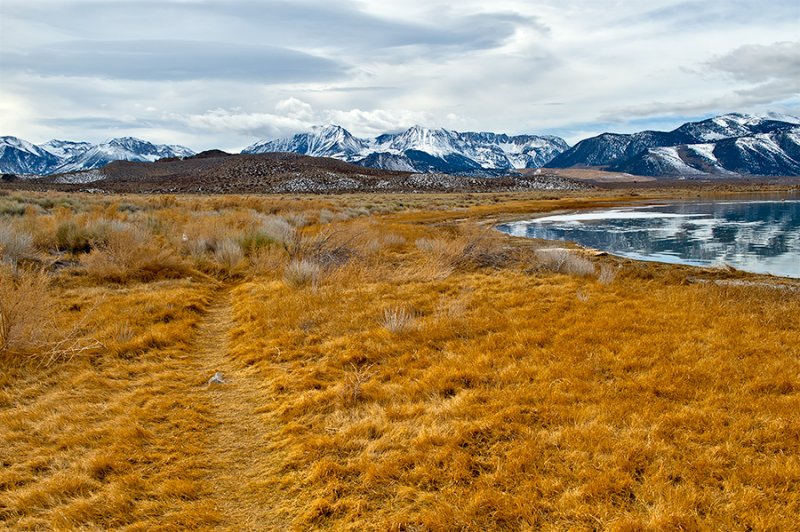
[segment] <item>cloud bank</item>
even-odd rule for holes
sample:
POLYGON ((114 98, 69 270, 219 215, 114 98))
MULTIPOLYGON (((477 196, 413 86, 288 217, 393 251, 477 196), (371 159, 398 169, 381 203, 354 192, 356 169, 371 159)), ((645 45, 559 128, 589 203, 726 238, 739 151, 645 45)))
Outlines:
POLYGON ((53 137, 96 141, 130 133, 160 142, 183 143, 197 149, 216 147, 238 149, 260 138, 288 135, 317 124, 335 122, 365 137, 418 124, 467 130, 561 134, 571 141, 607 130, 668 129, 684 121, 730 111, 800 113, 800 5, 794 0, 778 0, 767 3, 745 0, 668 1, 504 0, 488 4, 482 1, 409 0, 403 3, 305 0, 288 1, 128 0, 4 0, 0 5, 0 131, 40 142, 53 137))

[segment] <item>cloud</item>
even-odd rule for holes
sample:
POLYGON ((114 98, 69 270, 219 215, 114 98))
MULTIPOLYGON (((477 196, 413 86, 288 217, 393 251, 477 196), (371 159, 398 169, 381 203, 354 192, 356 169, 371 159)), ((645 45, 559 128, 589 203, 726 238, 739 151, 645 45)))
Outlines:
POLYGON ((796 42, 780 42, 769 45, 747 45, 739 47, 728 53, 709 62, 709 67, 716 70, 731 75, 734 79, 748 82, 763 83, 775 80, 786 80, 795 84, 795 92, 800 91, 800 41, 796 42))
MULTIPOLYGON (((290 98, 277 103, 275 113, 244 112, 236 109, 216 109, 190 115, 170 114, 165 116, 163 122, 150 121, 140 124, 140 127, 164 126, 170 122, 179 122, 195 130, 204 131, 225 132, 262 139, 283 137, 308 130, 315 125, 334 124, 340 125, 357 136, 372 137, 383 133, 403 130, 416 124, 430 124, 434 118, 428 113, 406 110, 392 110, 378 109, 367 111, 359 109, 314 111, 311 105, 296 98, 290 98)), ((450 121, 455 121, 458 117, 450 117, 450 121)))
POLYGON ((770 0, 769 7, 765 8, 764 2, 760 0, 686 0, 665 2, 666 5, 649 8, 643 12, 620 18, 616 25, 625 26, 648 24, 659 28, 658 32, 672 32, 685 33, 704 30, 722 26, 729 28, 781 22, 798 15, 797 0, 770 0))
POLYGON ((272 138, 305 130, 312 126, 310 122, 288 116, 284 116, 272 113, 249 113, 227 109, 215 109, 202 113, 184 115, 172 114, 167 116, 171 121, 181 123, 195 130, 201 130, 234 133, 238 135, 245 135, 258 138, 272 138))
POLYGON ((293 97, 277 102, 275 109, 276 113, 290 118, 302 121, 313 120, 313 109, 311 105, 303 101, 293 97))
POLYGON ((495 48, 511 37, 519 25, 547 32, 547 27, 536 16, 524 16, 514 12, 492 12, 479 15, 460 14, 449 9, 429 9, 428 17, 417 20, 390 18, 367 12, 361 3, 344 0, 335 3, 321 0, 292 1, 280 0, 223 2, 206 0, 184 1, 145 0, 141 1, 55 1, 9 2, 4 8, 5 13, 23 23, 45 24, 55 31, 69 31, 76 27, 83 27, 86 40, 124 38, 133 33, 137 39, 158 38, 167 29, 179 40, 206 39, 234 35, 239 39, 253 42, 267 38, 288 47, 326 48, 340 52, 370 51, 381 52, 392 48, 421 47, 434 54, 440 47, 454 52, 495 48), (121 26, 120 21, 132 22, 121 26))
POLYGON ((26 52, 3 53, 0 65, 3 71, 21 71, 47 76, 95 77, 110 79, 174 81, 219 79, 268 83, 280 83, 337 79, 348 70, 339 62, 280 47, 264 45, 244 45, 214 42, 163 40, 140 41, 73 41, 40 46, 26 52))
POLYGON ((0 121, 6 131, 39 142, 56 136, 100 141, 107 136, 157 134, 162 141, 185 143, 195 149, 232 148, 256 139, 290 134, 333 121, 364 137, 413 125, 518 133, 559 132, 570 138, 614 128, 666 127, 671 117, 706 116, 717 111, 761 112, 767 106, 790 114, 800 112, 797 67, 797 0, 654 0, 647 2, 608 0, 504 0, 494 3, 483 0, 407 0, 396 2, 291 0, 0 0, 0 121))
POLYGON ((358 109, 350 110, 331 110, 324 112, 325 122, 338 124, 357 135, 368 137, 373 137, 383 133, 394 132, 406 129, 414 125, 434 124, 434 118, 430 113, 410 110, 395 110, 377 109, 369 111, 358 109))

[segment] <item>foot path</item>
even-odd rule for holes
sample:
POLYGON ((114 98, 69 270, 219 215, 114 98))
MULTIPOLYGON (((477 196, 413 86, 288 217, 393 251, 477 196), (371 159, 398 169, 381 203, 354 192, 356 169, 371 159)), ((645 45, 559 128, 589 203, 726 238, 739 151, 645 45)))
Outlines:
POLYGON ((212 303, 200 327, 192 350, 202 374, 207 380, 219 372, 224 382, 203 384, 212 406, 213 423, 208 436, 210 460, 217 464, 209 481, 218 508, 224 519, 223 526, 232 530, 262 530, 274 524, 274 517, 261 499, 257 483, 263 480, 258 473, 266 469, 258 463, 270 459, 267 443, 267 426, 259 412, 264 395, 268 393, 266 385, 245 367, 230 357, 229 335, 234 324, 230 291, 222 291, 212 303))

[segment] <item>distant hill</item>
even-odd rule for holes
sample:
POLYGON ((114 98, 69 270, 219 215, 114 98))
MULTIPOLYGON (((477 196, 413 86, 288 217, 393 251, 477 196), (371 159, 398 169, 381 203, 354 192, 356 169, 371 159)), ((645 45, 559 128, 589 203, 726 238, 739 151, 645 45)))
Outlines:
POLYGON ((558 190, 587 188, 571 180, 551 175, 535 175, 492 178, 414 173, 363 167, 332 158, 306 156, 290 153, 244 154, 230 154, 215 150, 183 158, 166 158, 153 162, 116 161, 96 169, 58 174, 32 179, 14 181, 13 186, 37 189, 56 188, 60 189, 99 190, 111 192, 238 193, 322 193, 367 192, 462 191, 558 190))
POLYGON ((739 114, 729 114, 698 122, 687 123, 670 132, 645 131, 632 134, 605 133, 582 141, 554 158, 546 166, 552 168, 567 168, 579 166, 603 167, 607 170, 645 176, 729 176, 737 175, 800 176, 800 118, 772 115, 761 117, 739 114))

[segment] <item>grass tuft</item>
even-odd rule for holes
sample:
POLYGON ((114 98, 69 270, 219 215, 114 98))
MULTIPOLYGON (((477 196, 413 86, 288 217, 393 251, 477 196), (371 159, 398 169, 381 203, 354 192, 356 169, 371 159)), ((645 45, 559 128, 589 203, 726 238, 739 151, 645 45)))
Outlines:
POLYGON ((285 282, 291 287, 298 288, 309 286, 316 288, 319 284, 322 268, 319 263, 306 259, 293 259, 285 268, 283 277, 285 282))

